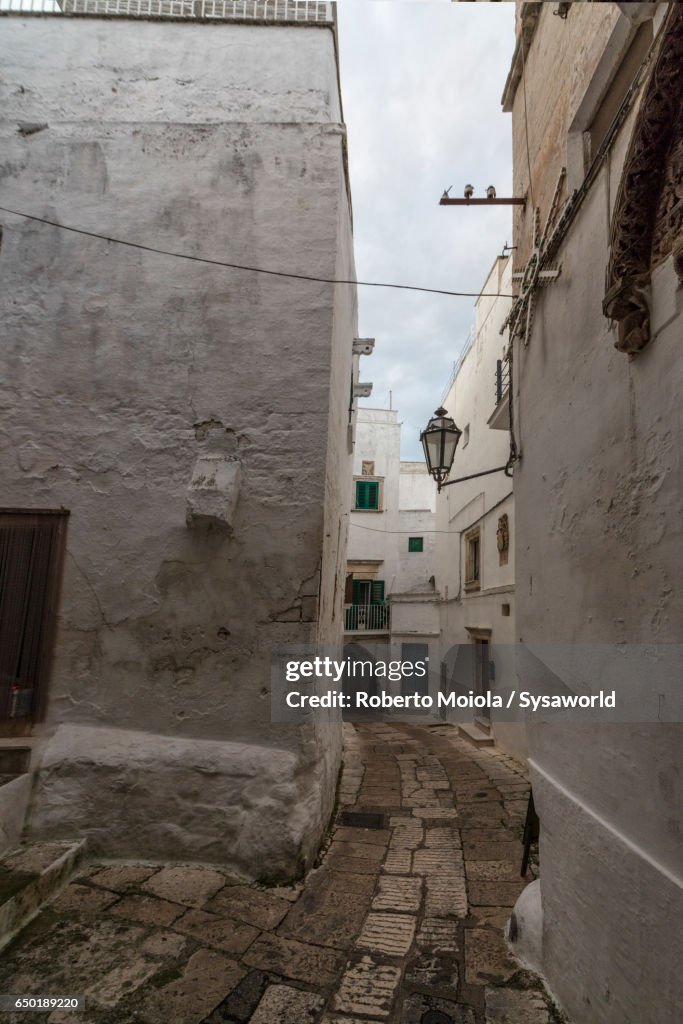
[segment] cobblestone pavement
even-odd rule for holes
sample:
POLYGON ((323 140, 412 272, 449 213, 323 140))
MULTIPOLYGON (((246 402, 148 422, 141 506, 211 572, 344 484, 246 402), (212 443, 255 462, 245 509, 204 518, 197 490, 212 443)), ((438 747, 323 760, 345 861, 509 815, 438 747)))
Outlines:
POLYGON ((0 1024, 28 1024, 32 1020, 63 1024, 406 1024, 552 1024, 561 1020, 537 981, 508 952, 502 929, 526 880, 519 878, 521 830, 529 788, 520 765, 496 751, 475 749, 456 737, 452 726, 424 727, 371 723, 346 727, 345 767, 340 788, 341 811, 384 814, 380 829, 338 824, 319 866, 299 885, 277 889, 243 885, 215 868, 148 865, 90 866, 6 950, 0 966, 0 992, 86 995, 85 1013, 9 1013, 0 1015, 0 1024))

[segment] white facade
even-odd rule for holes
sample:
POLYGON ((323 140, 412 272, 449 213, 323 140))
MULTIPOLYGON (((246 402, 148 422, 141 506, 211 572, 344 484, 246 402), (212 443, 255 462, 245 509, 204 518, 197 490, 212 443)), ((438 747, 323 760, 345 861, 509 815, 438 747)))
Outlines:
MULTIPOLYGON (((0 443, 4 507, 69 510, 53 669, 41 683, 42 712, 29 719, 36 782, 28 825, 30 837, 84 837, 98 855, 220 861, 251 877, 293 875, 311 862, 333 805, 341 742, 339 722, 313 727, 270 725, 270 651, 281 642, 341 642, 352 424, 349 405, 356 320, 355 289, 265 276, 159 256, 3 214, 3 404, 7 412, 0 443)), ((3 19, 2 148, 4 203, 14 209, 141 244, 260 267, 346 279, 355 277, 333 21, 296 25, 23 16, 3 19)))
POLYGON ((392 643, 392 656, 400 657, 402 645, 413 644, 434 645, 438 640, 438 615, 435 604, 434 578, 435 536, 435 488, 424 463, 400 461, 400 425, 397 411, 362 408, 358 410, 353 470, 347 570, 347 639, 392 643), (387 612, 359 622, 352 606, 353 599, 362 600, 359 581, 377 581, 387 607, 387 612), (359 487, 377 485, 377 508, 359 509, 359 487))
MULTIPOLYGON (((456 673, 457 645, 486 645, 490 659, 496 665, 495 645, 511 645, 516 641, 514 593, 515 572, 513 539, 515 522, 512 478, 501 471, 444 487, 437 497, 436 585, 439 596, 441 638, 448 680, 456 673)), ((460 362, 443 404, 462 432, 450 476, 451 480, 505 466, 510 456, 508 365, 505 359, 508 343, 507 332, 500 333, 510 308, 510 299, 486 296, 512 293, 512 267, 510 257, 496 258, 477 302, 473 337, 460 362)), ((499 744, 520 757, 525 753, 524 728, 478 716, 479 731, 492 731, 499 744)), ((473 689, 480 690, 482 680, 472 678, 473 689)), ((501 659, 509 654, 509 648, 501 651, 501 659)))
MULTIPOLYGON (((579 679, 585 691, 596 693, 640 644, 654 673, 665 649, 675 655, 683 638, 681 574, 683 331, 683 211, 680 201, 681 122, 683 11, 680 4, 572 4, 564 23, 543 4, 519 4, 519 38, 525 38, 525 61, 519 41, 504 100, 513 115, 515 196, 527 193, 530 162, 540 223, 545 224, 556 188, 560 199, 548 265, 562 270, 555 282, 534 289, 535 313, 530 332, 523 317, 515 341, 515 383, 523 458, 515 473, 517 628, 525 643, 566 645, 577 652, 602 645, 602 670, 579 679)), ((577 1024, 672 1024, 683 1006, 683 853, 683 726, 664 700, 661 709, 642 706, 643 720, 610 724, 532 724, 528 730, 531 776, 540 822, 540 896, 542 923, 533 945, 550 985, 577 1024)), ((516 268, 521 274, 532 249, 534 210, 519 211, 515 228, 516 268)))

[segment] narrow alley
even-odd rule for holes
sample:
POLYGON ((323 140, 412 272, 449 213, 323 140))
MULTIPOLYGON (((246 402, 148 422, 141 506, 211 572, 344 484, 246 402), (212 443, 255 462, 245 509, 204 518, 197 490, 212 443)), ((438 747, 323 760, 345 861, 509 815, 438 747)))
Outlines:
POLYGON ((0 970, 0 991, 85 996, 85 1012, 9 1013, 2 1020, 26 1024, 32 1020, 94 1024, 247 1024, 361 1024, 372 1021, 400 1024, 556 1024, 561 1018, 535 980, 509 952, 502 932, 511 909, 531 874, 520 880, 521 836, 529 787, 520 764, 494 749, 476 749, 457 736, 452 726, 426 727, 372 723, 345 726, 345 758, 336 824, 319 866, 295 887, 248 886, 214 868, 126 864, 88 866, 34 920, 5 952, 0 970))

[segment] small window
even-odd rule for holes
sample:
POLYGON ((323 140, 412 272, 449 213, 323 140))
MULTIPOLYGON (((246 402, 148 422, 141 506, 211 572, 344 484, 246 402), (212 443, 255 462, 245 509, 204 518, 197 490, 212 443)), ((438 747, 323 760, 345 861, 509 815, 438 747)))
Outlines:
POLYGON ((408 552, 423 552, 423 537, 409 537, 408 542, 408 552))
POLYGON ((359 510, 379 510, 379 481, 357 480, 355 492, 355 508, 359 510))
POLYGON ((465 559, 466 563, 465 570, 465 589, 470 590, 479 589, 481 581, 480 577, 481 569, 481 543, 480 530, 477 529, 467 534, 465 538, 465 559))
MULTIPOLYGON (((15 719, 28 725, 40 718, 45 702, 45 691, 54 629, 68 511, 52 511, 11 510, 0 510, 0 724, 15 719)), ((17 730, 21 722, 12 723, 17 730)), ((22 734, 20 729, 12 734, 22 734)))

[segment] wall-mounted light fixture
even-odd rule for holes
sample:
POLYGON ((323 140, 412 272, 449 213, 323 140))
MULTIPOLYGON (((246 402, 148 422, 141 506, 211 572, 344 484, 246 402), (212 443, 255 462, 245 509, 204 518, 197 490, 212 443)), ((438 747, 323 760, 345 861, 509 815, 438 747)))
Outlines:
POLYGON ((439 493, 446 486, 499 472, 504 472, 509 475, 510 464, 451 480, 447 480, 454 460, 456 449, 462 433, 444 407, 439 407, 420 435, 428 470, 436 482, 439 493))

